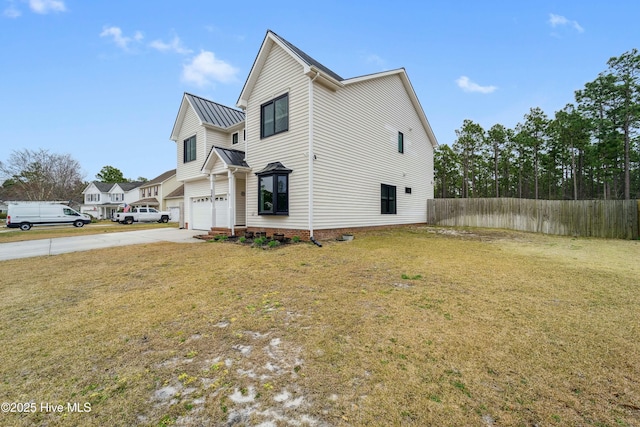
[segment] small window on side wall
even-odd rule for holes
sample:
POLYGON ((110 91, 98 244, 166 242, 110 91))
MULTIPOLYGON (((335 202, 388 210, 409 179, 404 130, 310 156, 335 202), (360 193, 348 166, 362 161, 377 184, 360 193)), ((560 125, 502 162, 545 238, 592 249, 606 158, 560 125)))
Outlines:
POLYGON ((398 132, 398 152, 400 153, 404 153, 404 136, 402 132, 398 132))
POLYGON ((238 138, 239 134, 237 132, 232 135, 232 144, 237 144, 238 142, 238 138))
POLYGON ((381 214, 396 214, 396 186, 381 184, 381 214))

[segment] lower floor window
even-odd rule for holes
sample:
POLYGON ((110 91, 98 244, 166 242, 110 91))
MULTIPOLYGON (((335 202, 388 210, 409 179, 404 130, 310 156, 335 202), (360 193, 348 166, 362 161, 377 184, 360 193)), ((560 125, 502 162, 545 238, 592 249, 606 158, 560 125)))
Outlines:
POLYGON ((258 214, 263 215, 288 215, 289 211, 289 174, 293 171, 284 166, 279 162, 269 163, 262 171, 255 174, 258 176, 258 214))
POLYGON ((381 214, 396 214, 396 186, 381 184, 381 214))
POLYGON ((259 177, 259 214, 288 214, 288 175, 268 175, 259 177))

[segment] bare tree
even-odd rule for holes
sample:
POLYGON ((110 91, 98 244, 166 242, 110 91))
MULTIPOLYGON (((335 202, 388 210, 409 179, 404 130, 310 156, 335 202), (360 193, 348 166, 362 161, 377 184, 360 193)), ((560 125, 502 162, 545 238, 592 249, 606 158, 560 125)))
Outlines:
POLYGON ((82 190, 84 186, 80 163, 68 154, 56 154, 44 149, 34 150, 24 149, 13 151, 6 162, 0 162, 0 173, 4 180, 2 189, 4 199, 36 201, 59 200, 69 200, 80 201, 82 190))

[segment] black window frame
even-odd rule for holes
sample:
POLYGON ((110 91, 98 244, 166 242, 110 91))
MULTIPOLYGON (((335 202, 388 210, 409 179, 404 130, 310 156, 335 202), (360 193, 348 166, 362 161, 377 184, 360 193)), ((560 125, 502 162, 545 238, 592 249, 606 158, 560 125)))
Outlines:
POLYGON ((260 112, 260 135, 261 139, 285 132, 289 130, 289 93, 286 93, 269 101, 261 105, 260 112), (285 126, 278 128, 277 124, 278 120, 276 116, 276 112, 277 110, 276 105, 286 99, 286 115, 285 126), (271 120, 272 124, 267 127, 265 121, 267 117, 266 112, 271 113, 271 120))
POLYGON ((289 173, 280 173, 271 173, 258 176, 258 215, 289 215, 289 173), (264 194, 262 190, 262 182, 270 181, 272 190, 271 199, 272 208, 269 210, 264 210, 264 194), (278 183, 280 179, 285 179, 285 188, 284 192, 280 191, 279 192, 278 183))
POLYGON ((188 163, 197 160, 197 155, 196 134, 183 141, 183 163, 188 163))
POLYGON ((403 132, 398 132, 398 152, 400 153, 404 153, 404 136, 403 132))
POLYGON ((238 144, 239 140, 239 134, 240 133, 236 132, 232 134, 232 145, 237 144, 238 144))
POLYGON ((381 184, 381 214, 397 214, 397 190, 396 186, 385 184, 381 184))

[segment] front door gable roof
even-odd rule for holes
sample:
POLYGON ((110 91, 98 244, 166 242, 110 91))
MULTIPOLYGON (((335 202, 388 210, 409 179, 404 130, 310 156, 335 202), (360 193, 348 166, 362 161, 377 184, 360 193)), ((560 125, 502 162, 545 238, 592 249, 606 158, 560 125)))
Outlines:
POLYGON ((222 148, 222 147, 213 146, 208 156, 207 157, 201 170, 202 173, 208 173, 212 171, 217 161, 223 162, 224 168, 227 169, 232 168, 249 170, 250 168, 245 159, 245 153, 239 150, 222 148))

